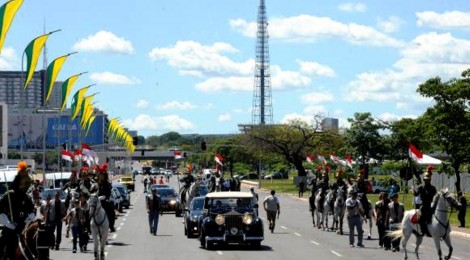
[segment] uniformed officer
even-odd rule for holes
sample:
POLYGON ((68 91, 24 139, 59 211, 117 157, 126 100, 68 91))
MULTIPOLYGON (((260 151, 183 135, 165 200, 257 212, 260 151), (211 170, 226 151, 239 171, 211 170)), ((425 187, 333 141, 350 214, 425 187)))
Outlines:
POLYGON ((368 213, 370 209, 369 203, 367 197, 368 187, 367 183, 364 179, 365 173, 366 173, 366 169, 365 168, 361 168, 359 174, 356 184, 356 189, 358 193, 359 199, 362 205, 366 218, 370 219, 370 217, 368 213))
POLYGON ((433 213, 431 209, 431 204, 433 199, 437 192, 436 188, 431 184, 432 170, 432 166, 430 166, 426 172, 423 177, 424 184, 421 185, 414 189, 414 196, 421 196, 422 204, 420 209, 421 213, 419 220, 420 225, 421 229, 421 235, 426 235, 431 238, 431 235, 428 230, 427 225, 431 222, 431 218, 433 213))
POLYGON ((1 242, 4 246, 4 252, 1 252, 3 257, 2 259, 15 259, 15 252, 18 242, 17 234, 20 234, 29 223, 30 222, 35 219, 34 206, 32 202, 32 198, 27 195, 27 191, 31 185, 32 181, 28 174, 26 162, 22 161, 18 163, 18 172, 11 186, 11 190, 7 191, 5 195, 0 200, 0 223, 6 227, 2 233, 1 242))
POLYGON ((115 219, 115 215, 114 206, 110 201, 112 186, 109 180, 107 169, 108 165, 109 164, 105 163, 100 167, 100 171, 98 175, 98 197, 100 197, 101 203, 105 211, 108 218, 110 228, 110 232, 115 232, 115 226, 114 228, 115 219))

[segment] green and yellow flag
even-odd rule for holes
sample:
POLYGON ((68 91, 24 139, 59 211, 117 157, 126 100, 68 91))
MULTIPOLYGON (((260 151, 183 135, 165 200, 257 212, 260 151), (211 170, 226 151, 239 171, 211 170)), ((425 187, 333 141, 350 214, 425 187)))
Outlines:
POLYGON ((73 121, 78 115, 82 106, 83 99, 86 92, 90 86, 88 86, 80 89, 74 94, 71 106, 72 117, 71 120, 73 121))
POLYGON ((46 97, 45 102, 47 102, 53 89, 54 83, 63 65, 67 58, 71 54, 67 54, 59 57, 52 61, 47 68, 46 85, 46 97))
POLYGON ((11 0, 6 3, 2 6, 0 8, 0 54, 6 38, 6 35, 17 12, 21 6, 23 2, 23 0, 11 0))
POLYGON ((92 104, 90 104, 82 110, 80 124, 82 129, 84 129, 86 128, 86 124, 89 119, 93 114, 94 110, 94 108, 92 104))
POLYGON ((46 34, 39 36, 32 40, 27 46, 24 52, 27 58, 26 79, 24 86, 24 90, 27 87, 33 76, 38 61, 41 54, 41 52, 47 39, 50 34, 46 34))
POLYGON ((94 115, 90 117, 86 125, 86 133, 85 135, 87 136, 91 126, 95 119, 95 116, 94 115))
POLYGON ((108 126, 107 135, 109 136, 110 134, 119 123, 118 118, 114 118, 109 121, 108 126))
POLYGON ((68 97, 73 86, 77 80, 80 75, 85 74, 83 73, 79 73, 81 74, 77 74, 70 77, 62 84, 62 100, 61 110, 62 112, 65 107, 67 102, 68 97))

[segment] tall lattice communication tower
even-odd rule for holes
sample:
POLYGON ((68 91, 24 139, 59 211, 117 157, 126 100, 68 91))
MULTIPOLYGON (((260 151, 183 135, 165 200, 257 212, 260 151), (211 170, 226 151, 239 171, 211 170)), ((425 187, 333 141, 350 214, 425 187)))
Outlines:
POLYGON ((254 87, 253 99, 252 122, 253 125, 262 124, 260 125, 269 124, 273 124, 272 100, 271 87, 270 62, 269 57, 268 33, 267 29, 268 25, 266 11, 265 0, 260 0, 259 11, 258 9, 257 32, 256 57, 254 87))

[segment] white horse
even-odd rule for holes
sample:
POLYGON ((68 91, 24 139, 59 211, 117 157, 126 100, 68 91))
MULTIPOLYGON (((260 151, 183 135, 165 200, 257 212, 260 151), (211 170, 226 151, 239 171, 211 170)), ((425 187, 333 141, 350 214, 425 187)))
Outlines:
POLYGON ((342 186, 337 189, 337 191, 336 198, 334 204, 333 228, 335 228, 337 232, 337 234, 343 235, 343 221, 345 213, 346 206, 345 205, 345 191, 343 186, 342 186))
POLYGON ((104 250, 106 243, 108 235, 109 224, 107 216, 105 211, 101 204, 100 199, 97 195, 92 195, 88 201, 89 207, 89 211, 91 222, 91 231, 94 243, 94 252, 95 260, 100 259, 104 259, 104 250), (100 253, 98 256, 98 243, 100 243, 100 253))
MULTIPOLYGON (((432 236, 440 260, 442 259, 442 254, 440 240, 441 239, 445 242, 449 250, 449 254, 443 258, 446 259, 450 259, 453 251, 450 234, 451 230, 448 213, 453 212, 448 207, 459 208, 460 206, 456 200, 452 196, 447 189, 440 192, 434 197, 432 207, 436 209, 433 215, 432 223, 427 225, 429 231, 432 236)), ((419 236, 418 230, 419 224, 413 224, 411 221, 412 217, 416 214, 416 210, 409 210, 404 213, 404 217, 401 224, 401 229, 387 233, 389 236, 395 239, 398 238, 403 237, 402 244, 405 254, 404 260, 408 258, 406 247, 406 245, 412 233, 416 235, 416 246, 415 250, 416 258, 419 259, 419 247, 423 240, 423 236, 419 236)))
POLYGON ((329 230, 328 223, 328 216, 330 213, 333 214, 333 207, 332 205, 334 201, 335 197, 334 190, 330 189, 329 189, 326 195, 322 205, 323 210, 319 211, 320 208, 321 210, 320 203, 320 192, 317 196, 316 200, 317 220, 319 230, 322 226, 323 230, 329 230), (320 214, 321 212, 321 223, 319 218, 320 214))

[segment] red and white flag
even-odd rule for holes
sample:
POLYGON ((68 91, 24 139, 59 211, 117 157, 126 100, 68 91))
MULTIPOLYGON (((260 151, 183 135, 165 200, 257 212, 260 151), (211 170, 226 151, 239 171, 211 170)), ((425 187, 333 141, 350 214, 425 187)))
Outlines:
POLYGON ((64 150, 61 151, 61 156, 62 160, 68 161, 72 162, 73 160, 74 155, 71 152, 64 150))
POLYGON ((326 159, 325 158, 325 157, 320 154, 318 154, 317 157, 318 160, 322 162, 322 163, 326 165, 327 163, 326 159))
POLYGON ((222 167, 223 165, 223 160, 224 160, 222 156, 220 154, 216 154, 214 158, 217 164, 221 165, 222 167))
POLYGON ((423 154, 412 144, 410 142, 409 147, 409 156, 416 161, 418 161, 418 160, 423 158, 423 154))
POLYGON ((80 161, 82 157, 82 152, 81 150, 78 150, 74 151, 74 160, 76 161, 80 161))
POLYGON ((352 162, 353 164, 353 160, 351 156, 349 155, 346 156, 347 166, 352 169, 353 169, 352 162))
POLYGON ((313 164, 314 158, 315 157, 311 154, 307 154, 306 156, 306 160, 309 164, 313 164))
POLYGON ((340 164, 340 159, 332 153, 330 153, 330 160, 334 162, 336 164, 340 164))
POLYGON ((183 155, 181 151, 174 151, 174 158, 175 160, 182 159, 183 157, 183 155))
POLYGON ((92 148, 88 145, 84 143, 82 143, 82 154, 85 155, 91 155, 92 153, 92 148))

